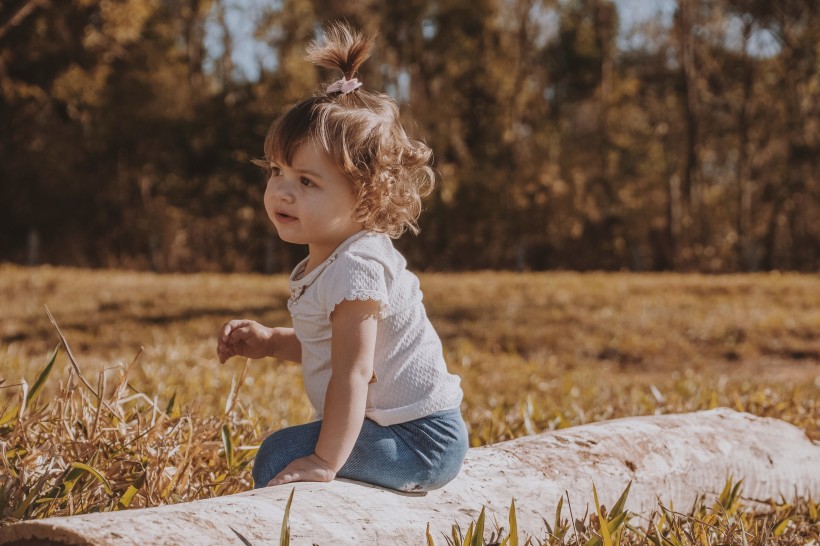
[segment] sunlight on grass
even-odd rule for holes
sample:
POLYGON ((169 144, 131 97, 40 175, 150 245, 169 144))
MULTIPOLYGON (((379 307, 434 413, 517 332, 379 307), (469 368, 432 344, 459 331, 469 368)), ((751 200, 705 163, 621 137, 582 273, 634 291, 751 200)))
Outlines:
MULTIPOLYGON (((49 268, 28 269, 0 265, 0 467, 0 521, 159 505, 233 493, 251 488, 250 465, 259 442, 272 430, 310 420, 312 411, 303 390, 299 367, 267 358, 249 364, 238 358, 220 366, 215 355, 215 332, 230 318, 253 318, 270 325, 287 325, 287 277, 252 275, 172 275, 49 268), (46 303, 72 349, 86 387, 62 350, 51 360, 58 337, 44 310, 46 303)), ((443 341, 448 366, 462 377, 465 397, 463 408, 474 446, 615 417, 701 410, 721 406, 790 421, 820 440, 820 284, 815 277, 796 275, 709 276, 547 273, 543 274, 477 273, 420 275, 428 313, 443 341)), ((816 504, 802 498, 787 515, 784 507, 772 506, 779 528, 756 512, 718 518, 712 525, 731 526, 707 539, 707 544, 727 543, 742 523, 745 533, 786 536, 790 529, 816 528, 816 504)), ((626 525, 610 537, 623 543, 656 542, 665 529, 693 524, 660 513, 639 540, 626 525)), ((600 513, 582 525, 588 542, 600 528, 600 513)), ((711 512, 688 516, 711 522, 711 512)))

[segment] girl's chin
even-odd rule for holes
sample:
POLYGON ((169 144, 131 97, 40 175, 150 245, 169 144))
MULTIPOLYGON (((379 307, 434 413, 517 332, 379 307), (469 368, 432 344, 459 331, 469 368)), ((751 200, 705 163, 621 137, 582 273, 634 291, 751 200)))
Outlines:
POLYGON ((293 244, 307 244, 307 242, 302 240, 301 238, 293 234, 287 233, 287 227, 283 231, 279 226, 275 226, 279 237, 282 241, 293 244))

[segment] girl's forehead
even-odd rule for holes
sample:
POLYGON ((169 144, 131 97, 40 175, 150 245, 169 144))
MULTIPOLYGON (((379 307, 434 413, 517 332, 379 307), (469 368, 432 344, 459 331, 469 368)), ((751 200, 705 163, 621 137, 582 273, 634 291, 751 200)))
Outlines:
POLYGON ((294 170, 317 175, 326 181, 331 180, 344 181, 346 186, 349 182, 347 177, 331 155, 317 142, 308 141, 294 150, 292 161, 288 166, 294 170))
POLYGON ((292 158, 292 167, 297 168, 309 168, 318 164, 327 167, 336 167, 329 153, 321 147, 322 146, 313 140, 307 140, 295 148, 292 158))
POLYGON ((266 153, 270 161, 290 166, 307 157, 313 157, 319 154, 322 149, 314 139, 309 137, 298 139, 287 139, 279 137, 270 139, 266 144, 266 153))

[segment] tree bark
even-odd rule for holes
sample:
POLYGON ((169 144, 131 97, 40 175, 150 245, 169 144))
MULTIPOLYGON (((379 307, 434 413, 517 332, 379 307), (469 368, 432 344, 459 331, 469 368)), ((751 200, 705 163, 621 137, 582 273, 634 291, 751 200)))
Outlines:
POLYGON ((698 240, 701 229, 702 216, 704 212, 701 208, 701 190, 699 182, 700 156, 700 108, 698 92, 698 76, 695 58, 695 39, 693 31, 699 0, 680 0, 676 16, 681 84, 683 96, 681 100, 686 134, 683 165, 680 183, 680 197, 678 201, 679 210, 677 231, 675 265, 691 269, 698 262, 697 257, 691 255, 693 243, 698 240))
POLYGON ((752 99, 754 91, 755 67, 748 54, 749 42, 753 29, 753 25, 751 19, 744 22, 742 48, 743 54, 742 59, 744 66, 742 88, 742 98, 738 115, 738 156, 736 169, 737 189, 737 212, 736 223, 737 239, 736 243, 737 253, 737 266, 740 271, 748 272, 757 270, 757 260, 755 254, 754 226, 752 208, 753 181, 751 177, 750 156, 749 152, 751 127, 750 120, 752 99))
MULTIPOLYGON (((426 524, 437 542, 457 522, 463 530, 485 505, 488 520, 506 521, 511 499, 515 497, 519 529, 527 533, 544 534, 542 517, 552 520, 560 497, 568 494, 575 514, 583 514, 590 506, 593 482, 603 504, 610 508, 631 481, 631 488, 625 509, 645 516, 658 508, 658 502, 686 511, 702 493, 710 505, 730 476, 736 481, 743 479, 741 495, 749 502, 795 496, 820 498, 820 445, 814 445, 800 429, 777 419, 757 417, 725 408, 688 414, 626 418, 555 431, 470 450, 459 477, 443 488, 426 494, 402 494, 341 479, 327 484, 297 483, 289 518, 292 544, 424 544, 426 524)), ((21 522, 0 530, 0 544, 22 544, 33 538, 39 544, 145 545, 178 544, 260 544, 277 543, 288 497, 294 485, 285 485, 206 500, 154 508, 21 522)))

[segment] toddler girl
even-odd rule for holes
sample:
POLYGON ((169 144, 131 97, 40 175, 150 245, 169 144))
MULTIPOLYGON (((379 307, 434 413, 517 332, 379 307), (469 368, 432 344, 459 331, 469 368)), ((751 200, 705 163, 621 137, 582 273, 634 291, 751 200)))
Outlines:
POLYGON ((423 491, 441 487, 457 475, 468 447, 467 432, 459 409, 462 398, 459 378, 447 372, 440 341, 425 313, 418 278, 406 269, 406 261, 391 242, 407 228, 416 233, 422 197, 430 192, 435 179, 428 165, 432 151, 422 142, 409 138, 399 121, 398 105, 388 96, 367 91, 354 75, 372 50, 373 39, 339 23, 326 29, 324 45, 309 45, 307 58, 318 65, 340 69, 344 76, 314 96, 296 104, 274 122, 265 141, 266 166, 271 170, 264 198, 265 209, 283 241, 308 245, 309 255, 291 272, 289 308, 294 328, 269 328, 249 320, 231 320, 219 331, 217 351, 221 363, 235 354, 255 359, 269 356, 301 363, 306 391, 319 420, 277 431, 265 439, 256 456, 253 472, 256 487, 299 481, 331 481, 337 476, 404 491, 423 491))

